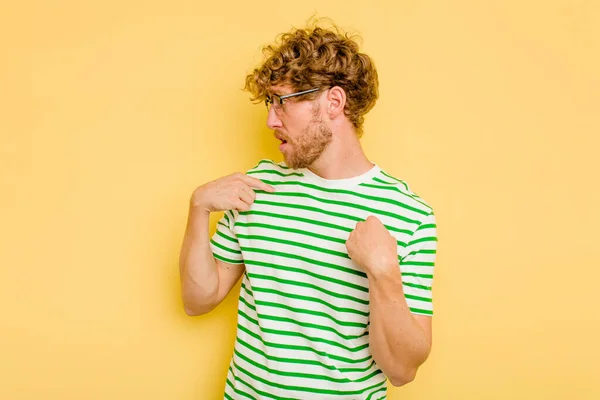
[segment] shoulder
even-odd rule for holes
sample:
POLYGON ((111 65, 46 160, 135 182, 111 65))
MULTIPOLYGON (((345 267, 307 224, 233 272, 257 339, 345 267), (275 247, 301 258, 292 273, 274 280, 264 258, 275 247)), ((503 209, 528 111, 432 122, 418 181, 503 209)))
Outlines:
POLYGON ((253 176, 262 180, 267 180, 277 178, 277 180, 288 179, 295 176, 302 176, 302 174, 286 166, 285 162, 280 162, 278 163, 272 160, 268 159, 261 159, 255 166, 246 172, 249 175, 253 176))
POLYGON ((404 180, 396 178, 382 169, 377 173, 368 184, 371 189, 383 195, 385 193, 389 198, 401 203, 407 208, 411 210, 416 214, 422 216, 419 219, 423 220, 434 213, 433 207, 424 199, 412 190, 408 183, 404 180))
POLYGON ((284 162, 278 163, 270 159, 260 159, 256 165, 248 170, 247 173, 252 173, 264 171, 281 170, 290 170, 286 166, 284 162))

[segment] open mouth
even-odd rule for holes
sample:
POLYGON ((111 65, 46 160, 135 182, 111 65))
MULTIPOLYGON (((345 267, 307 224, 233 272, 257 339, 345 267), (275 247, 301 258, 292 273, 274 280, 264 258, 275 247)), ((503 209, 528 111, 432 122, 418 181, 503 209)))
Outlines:
POLYGON ((287 143, 287 140, 282 136, 284 135, 276 134, 275 137, 280 141, 282 145, 287 143))
POLYGON ((280 137, 278 137, 281 143, 279 146, 279 150, 283 152, 286 149, 287 145, 287 140, 284 139, 280 137))

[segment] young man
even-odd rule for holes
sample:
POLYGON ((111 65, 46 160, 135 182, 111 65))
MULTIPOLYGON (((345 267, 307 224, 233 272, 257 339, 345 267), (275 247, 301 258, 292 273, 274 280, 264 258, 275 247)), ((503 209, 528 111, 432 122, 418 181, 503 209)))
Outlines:
POLYGON ((374 105, 378 95, 377 73, 369 56, 358 52, 358 45, 343 33, 317 28, 295 30, 282 36, 279 46, 268 46, 266 62, 246 78, 246 88, 256 100, 265 100, 268 110, 267 124, 279 140, 285 163, 263 160, 246 174, 236 173, 202 185, 194 191, 190 201, 189 217, 180 257, 182 297, 188 315, 204 314, 219 305, 242 275, 236 340, 225 388, 225 398, 318 399, 381 399, 386 397, 386 376, 395 387, 411 382, 430 351, 432 339, 432 300, 431 291, 437 239, 433 209, 409 189, 406 183, 390 176, 366 158, 359 140, 365 115, 374 105), (224 211, 214 236, 209 238, 209 214, 224 211))

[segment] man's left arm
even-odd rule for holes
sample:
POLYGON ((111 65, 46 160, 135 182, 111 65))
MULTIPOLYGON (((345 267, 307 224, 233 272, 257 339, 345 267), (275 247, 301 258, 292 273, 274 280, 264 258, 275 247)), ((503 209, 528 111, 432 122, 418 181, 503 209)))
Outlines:
MULTIPOLYGON (((365 270, 369 281, 370 305, 370 349, 375 361, 394 386, 401 386, 414 380, 418 368, 427 358, 430 352, 432 343, 432 319, 430 315, 421 315, 412 312, 406 298, 418 299, 431 307, 431 286, 406 282, 410 290, 424 291, 428 296, 405 295, 401 273, 402 262, 399 269, 397 244, 396 240, 376 217, 369 217, 365 222, 359 222, 346 243, 349 256, 365 270)), ((420 282, 427 280, 431 281, 436 247, 435 217, 431 213, 428 220, 417 229, 407 249, 408 253, 403 261, 406 265, 419 266, 419 272, 429 268, 430 274, 410 272, 404 274, 420 282)), ((426 314, 431 314, 431 309, 416 310, 426 314)))
POLYGON ((389 273, 382 273, 378 275, 368 273, 370 298, 370 327, 369 332, 371 353, 377 364, 394 386, 401 386, 414 380, 418 368, 428 357, 432 342, 432 325, 430 316, 412 314, 405 299, 400 272, 396 264, 394 269, 390 268, 389 273))

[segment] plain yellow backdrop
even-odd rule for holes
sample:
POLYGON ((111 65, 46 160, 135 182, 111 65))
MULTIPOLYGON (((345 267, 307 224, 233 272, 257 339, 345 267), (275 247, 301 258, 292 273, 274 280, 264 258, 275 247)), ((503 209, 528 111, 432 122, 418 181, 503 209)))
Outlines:
POLYGON ((330 17, 339 25, 363 36, 362 49, 373 57, 380 75, 380 99, 366 120, 363 144, 370 158, 392 174, 404 180, 435 209, 438 220, 439 249, 434 282, 434 342, 432 354, 412 384, 390 390, 389 399, 600 399, 599 225, 600 2, 594 1, 301 1, 256 2, 150 1, 2 1, 0 16, 0 399, 221 399, 234 338, 238 285, 222 305, 208 316, 186 317, 180 300, 177 261, 191 193, 198 185, 227 174, 251 168, 260 158, 282 159, 266 122, 265 106, 252 104, 241 89, 245 74, 261 61, 260 47, 294 26, 301 27, 311 16, 330 17))

